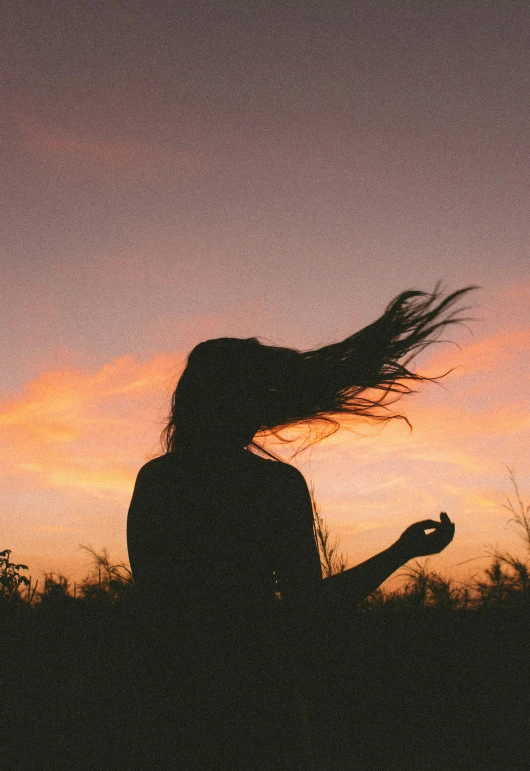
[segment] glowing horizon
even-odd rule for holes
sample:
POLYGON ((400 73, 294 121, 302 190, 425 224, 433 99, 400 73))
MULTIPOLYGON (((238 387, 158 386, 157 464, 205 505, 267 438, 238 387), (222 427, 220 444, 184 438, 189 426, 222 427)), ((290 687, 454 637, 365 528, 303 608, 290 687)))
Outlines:
MULTIPOLYGON (((515 468, 523 490, 530 475, 524 466, 530 423, 530 384, 514 394, 507 386, 520 374, 530 343, 530 329, 501 330, 462 345, 456 356, 453 346, 435 347, 418 370, 429 375, 454 366, 441 387, 425 383, 420 394, 404 397, 394 408, 411 418, 413 432, 398 420, 382 429, 359 421, 354 434, 345 429, 293 458, 315 490, 316 503, 352 566, 389 545, 409 523, 447 510, 457 523, 456 541, 442 554, 434 558, 435 566, 462 576, 457 564, 481 556, 486 543, 505 542, 512 551, 518 547, 516 532, 506 531, 507 512, 501 508, 503 493, 511 493, 504 463, 515 468)), ((3 516, 9 516, 9 507, 18 501, 19 519, 3 530, 3 547, 12 549, 18 560, 30 565, 30 571, 71 573, 77 581, 87 572, 88 559, 77 550, 80 543, 108 549, 115 562, 126 562, 125 525, 127 509, 139 466, 162 451, 158 439, 167 413, 170 396, 185 361, 185 354, 158 353, 143 361, 130 354, 110 361, 96 369, 65 369, 42 372, 0 404, 1 452, 3 516), (23 501, 33 501, 33 507, 22 511, 23 501)), ((276 444, 274 450, 287 459, 293 454, 290 446, 276 444)))

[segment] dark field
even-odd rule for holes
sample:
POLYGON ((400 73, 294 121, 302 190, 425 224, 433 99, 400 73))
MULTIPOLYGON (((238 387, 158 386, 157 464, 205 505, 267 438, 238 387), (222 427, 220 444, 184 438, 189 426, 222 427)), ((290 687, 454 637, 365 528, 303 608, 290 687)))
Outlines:
MULTIPOLYGON (((415 611, 379 610, 357 615, 328 626, 314 664, 306 671, 306 704, 313 703, 312 736, 325 758, 314 767, 366 771, 454 771, 530 769, 530 615, 525 607, 469 610, 419 609, 415 611)), ((23 771, 31 769, 180 769, 187 771, 188 763, 159 728, 168 712, 162 702, 148 708, 144 696, 149 677, 135 620, 121 608, 75 610, 67 613, 28 609, 23 613, 7 613, 1 621, 1 755, 3 768, 23 771), (167 765, 169 752, 175 759, 167 765)))

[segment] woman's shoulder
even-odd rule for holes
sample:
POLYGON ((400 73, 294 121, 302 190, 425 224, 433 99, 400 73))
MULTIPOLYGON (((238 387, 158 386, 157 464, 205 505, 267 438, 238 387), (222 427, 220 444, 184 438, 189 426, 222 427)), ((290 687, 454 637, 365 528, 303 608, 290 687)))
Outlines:
POLYGON ((254 456, 257 460, 263 470, 264 474, 274 487, 278 487, 283 488, 287 487, 291 488, 296 487, 307 487, 306 482, 304 477, 300 470, 294 466, 281 460, 271 460, 262 458, 258 456, 254 456))
MULTIPOLYGON (((245 464, 252 468, 272 483, 306 485, 305 480, 302 473, 294 466, 280 460, 268 459, 251 452, 246 452, 244 456, 245 464)), ((185 468, 189 472, 190 458, 181 457, 175 453, 167 453, 147 461, 139 470, 138 477, 141 481, 145 481, 157 479, 168 474, 174 474, 176 470, 185 468)), ((201 463, 191 463, 191 466, 207 467, 219 464, 224 465, 221 459, 216 460, 204 463, 204 457, 201 463)))
POLYGON ((166 473, 171 469, 175 467, 175 458, 171 457, 171 454, 167 453, 166 454, 153 458, 146 462, 139 470, 137 477, 140 481, 145 481, 158 478, 166 473))

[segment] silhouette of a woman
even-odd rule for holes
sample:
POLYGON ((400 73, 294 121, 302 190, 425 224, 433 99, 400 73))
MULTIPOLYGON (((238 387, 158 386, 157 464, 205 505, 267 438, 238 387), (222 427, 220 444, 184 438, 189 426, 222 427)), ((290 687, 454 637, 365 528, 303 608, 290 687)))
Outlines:
POLYGON ((261 454, 255 436, 302 422, 322 421, 336 431, 341 417, 352 415, 380 421, 402 416, 390 412, 388 405, 411 390, 409 383, 428 379, 406 368, 412 356, 435 340, 445 326, 462 320, 453 308, 470 287, 445 296, 408 290, 395 298, 377 321, 339 343, 306 352, 261 344, 257 339, 218 338, 201 343, 192 350, 173 396, 170 420, 163 434, 166 453, 141 467, 128 513, 127 536, 131 567, 153 635, 151 654, 160 666, 156 697, 163 706, 158 714, 171 715, 167 733, 181 736, 178 748, 167 749, 167 754, 181 753, 181 762, 167 767, 242 770, 310 769, 312 761, 304 752, 303 726, 298 725, 293 659, 281 655, 289 635, 282 634, 290 623, 290 640, 309 650, 313 624, 323 609, 360 602, 410 559, 439 552, 453 539, 454 526, 446 514, 410 525, 391 547, 358 566, 323 580, 315 537, 313 508, 306 482, 297 468, 261 454))

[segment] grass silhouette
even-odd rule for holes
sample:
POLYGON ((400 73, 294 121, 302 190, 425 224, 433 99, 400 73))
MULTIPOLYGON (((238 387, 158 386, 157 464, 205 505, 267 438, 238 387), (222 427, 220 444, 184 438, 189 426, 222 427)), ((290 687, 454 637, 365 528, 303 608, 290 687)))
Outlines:
MULTIPOLYGON (((403 572, 403 587, 391 593, 378 590, 357 608, 345 608, 339 617, 325 619, 317 666, 307 687, 318 704, 318 724, 310 727, 327 753, 323 764, 332 769, 411 771, 422 769, 446 771, 485 769, 525 768, 529 754, 530 648, 527 643, 530 614, 530 508, 522 499, 513 472, 509 470, 514 492, 505 505, 523 538, 523 555, 490 550, 491 565, 467 583, 460 583, 431 569, 429 560, 412 562, 403 572)), ((28 566, 11 561, 11 551, 0 552, 0 676, 3 694, 0 709, 1 756, 6 768, 35 769, 99 769, 104 765, 116 769, 187 768, 183 747, 171 736, 171 725, 161 732, 166 707, 163 698, 149 690, 150 664, 144 660, 133 578, 127 564, 114 564, 107 551, 84 547, 92 557, 92 568, 84 580, 73 585, 61 573, 46 574, 41 588, 25 575, 28 566), (172 752, 174 764, 165 765, 172 752)), ((344 570, 345 562, 322 517, 316 510, 315 522, 324 573, 344 570)))

